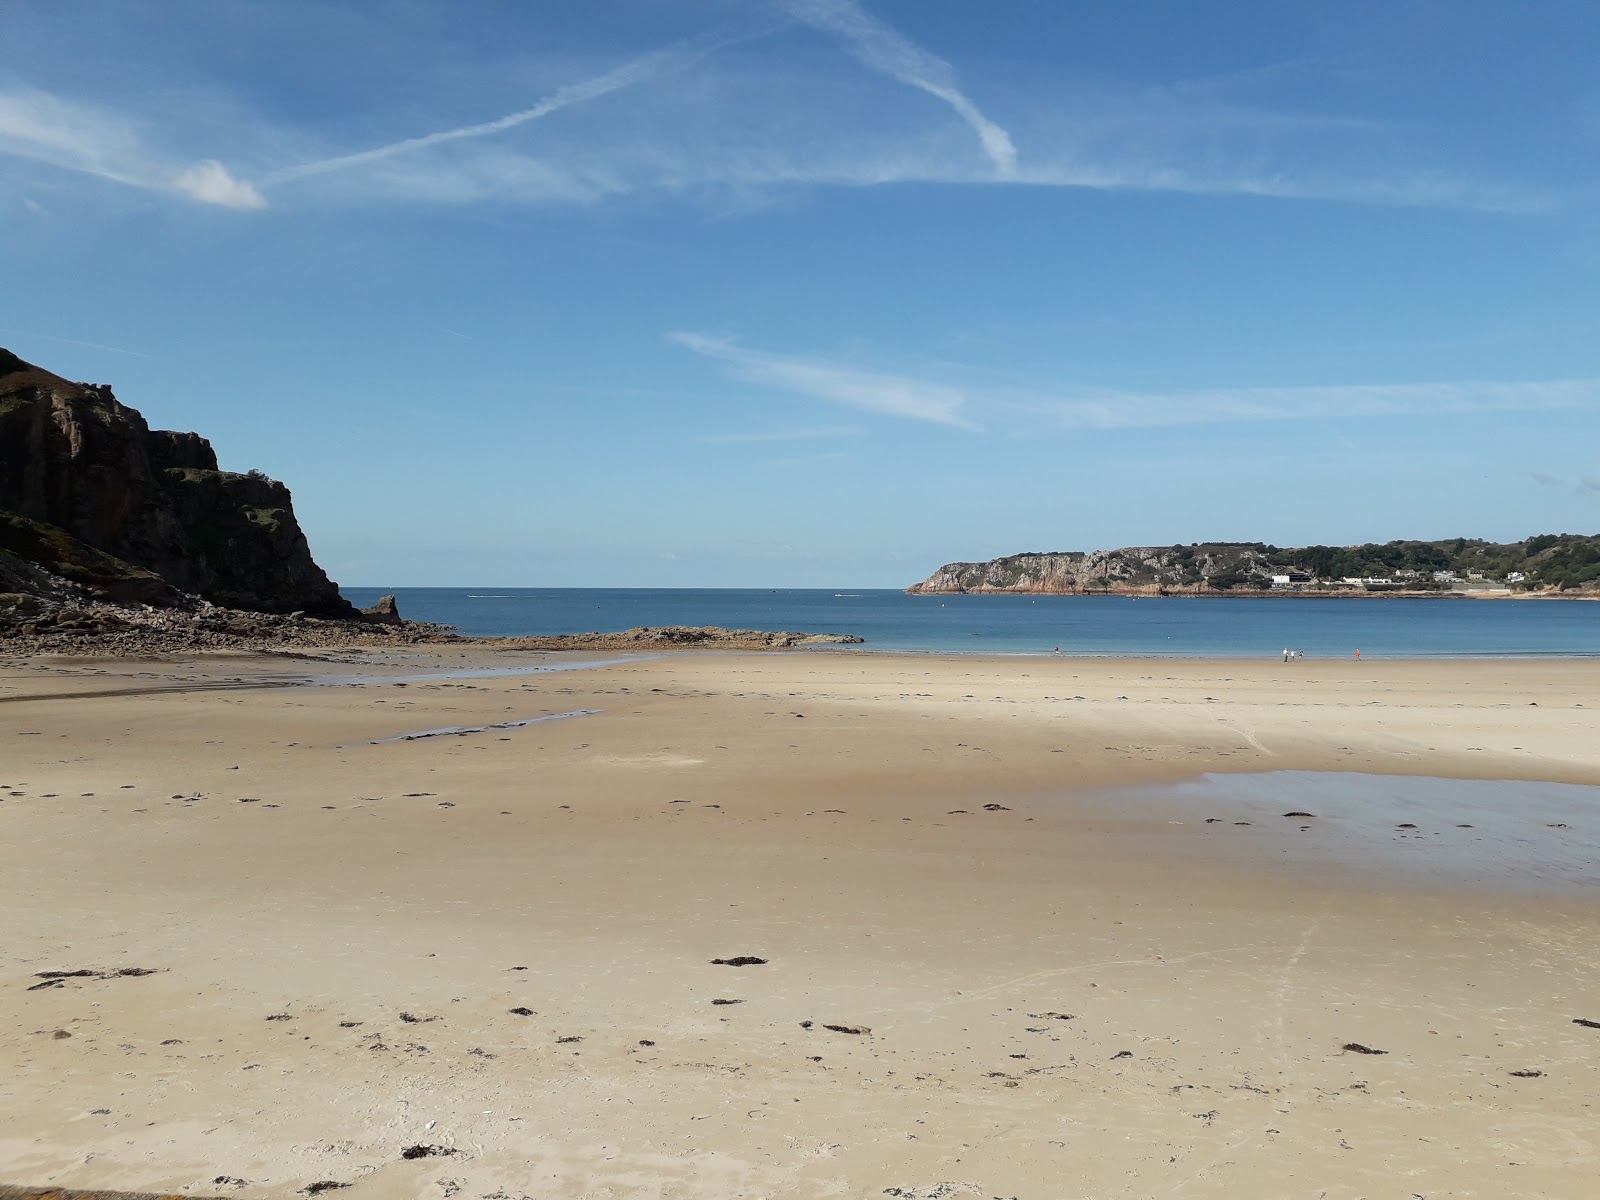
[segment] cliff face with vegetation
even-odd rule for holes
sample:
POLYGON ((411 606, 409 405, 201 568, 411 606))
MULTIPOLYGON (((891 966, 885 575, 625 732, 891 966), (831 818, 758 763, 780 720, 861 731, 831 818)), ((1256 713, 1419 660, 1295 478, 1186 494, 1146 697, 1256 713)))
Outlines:
POLYGON ((1219 543, 1127 548, 1086 552, 1024 553, 982 562, 952 562, 906 590, 913 593, 1014 593, 1219 594, 1231 592, 1445 592, 1462 584, 1516 591, 1592 593, 1600 588, 1600 535, 1546 534, 1507 545, 1465 538, 1442 541, 1400 541, 1344 547, 1318 546, 1283 548, 1263 543, 1219 543), (1274 576, 1292 578, 1291 585, 1274 584, 1274 576))
POLYGON ((107 386, 69 382, 0 349, 0 591, 29 591, 38 569, 86 588, 93 595, 122 603, 175 604, 188 592, 228 608, 281 613, 300 611, 326 617, 354 617, 356 613, 316 563, 295 518, 288 488, 260 474, 221 471, 210 443, 198 434, 151 430, 138 412, 119 403, 107 386))

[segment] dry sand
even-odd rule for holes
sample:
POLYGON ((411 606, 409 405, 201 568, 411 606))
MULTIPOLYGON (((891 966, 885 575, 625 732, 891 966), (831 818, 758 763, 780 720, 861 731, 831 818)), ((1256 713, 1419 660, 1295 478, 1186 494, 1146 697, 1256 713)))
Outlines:
MULTIPOLYGON (((449 650, 366 663, 223 656, 176 662, 10 662, 0 678, 0 1183, 277 1198, 326 1180, 359 1197, 1328 1197, 1592 1197, 1600 1188, 1599 1029, 1600 926, 1592 875, 1541 890, 1357 871, 1332 852, 1333 822, 1111 797, 1092 790, 1229 772, 1303 770, 1600 784, 1600 680, 1588 662, 1242 662, 945 658, 825 653, 675 655, 543 674, 415 678, 439 667, 482 672, 561 659, 449 650), (383 740, 436 727, 482 727, 587 709, 594 715, 417 740, 383 740), (387 673, 410 681, 268 688, 261 683, 387 673)), ((1533 820, 1505 853, 1584 860, 1600 822, 1593 798, 1575 793, 1571 821, 1533 820)))

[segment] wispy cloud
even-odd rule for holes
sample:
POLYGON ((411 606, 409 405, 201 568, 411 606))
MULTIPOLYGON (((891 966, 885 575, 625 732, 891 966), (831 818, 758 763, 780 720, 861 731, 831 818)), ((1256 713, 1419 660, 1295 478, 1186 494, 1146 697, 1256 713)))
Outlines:
MULTIPOLYGON (((1006 186, 1252 197, 1501 212, 1548 212, 1561 202, 1550 189, 1485 178, 1439 159, 1420 124, 1346 116, 1337 110, 1338 81, 1301 79, 1308 66, 1274 78, 1273 92, 1233 79, 1148 84, 1013 63, 1004 77, 1007 112, 1004 127, 978 106, 953 65, 851 0, 775 0, 741 25, 689 37, 599 71, 538 58, 539 71, 574 81, 504 115, 400 137, 353 149, 318 125, 283 126, 252 116, 219 92, 203 117, 172 105, 141 115, 137 102, 89 104, 30 89, 0 90, 0 152, 188 201, 243 211, 260 210, 279 195, 299 205, 404 202, 443 206, 491 203, 590 207, 641 194, 745 205, 802 188, 852 188, 904 184, 1006 186), (781 26, 810 43, 813 31, 826 37, 822 54, 789 44, 747 48, 781 26)), ((529 61, 509 54, 450 71, 453 106, 474 102, 473 86, 498 97, 523 83, 529 61)), ((333 127, 383 120, 380 115, 325 113, 333 127)), ((1370 111, 1358 97, 1347 108, 1370 111)))
POLYGON ((963 91, 952 65, 915 44, 889 25, 863 11, 853 0, 789 0, 786 7, 796 18, 813 27, 837 36, 853 56, 868 66, 900 82, 923 91, 945 102, 972 128, 1001 179, 1016 177, 1017 151, 1007 131, 985 116, 963 91))
POLYGON ((646 81, 671 70, 678 69, 731 42, 736 35, 722 34, 687 40, 647 53, 591 78, 561 87, 534 105, 491 120, 402 139, 357 152, 343 154, 284 168, 270 174, 265 181, 274 184, 375 163, 399 155, 412 153, 451 142, 495 135, 646 81))
POLYGON ((285 166, 262 180, 268 188, 303 182, 298 199, 362 203, 398 200, 438 205, 490 203, 591 206, 634 195, 687 196, 742 203, 803 188, 848 188, 911 184, 1029 187, 1334 201, 1372 205, 1525 213, 1551 210, 1556 199, 1537 188, 1464 176, 1426 163, 1426 153, 1362 122, 1284 113, 1201 96, 1175 96, 1102 84, 1072 88, 1048 79, 1027 90, 1013 128, 1026 153, 1019 159, 1010 133, 999 129, 984 154, 972 153, 966 126, 929 119, 919 108, 884 103, 876 77, 840 77, 803 60, 803 68, 776 71, 753 55, 712 56, 713 43, 700 42, 653 52, 566 88, 508 116, 285 166), (537 140, 505 136, 559 112, 563 120, 541 126, 537 140), (687 69, 698 55, 705 69, 687 69))
POLYGON ((1226 388, 1160 393, 1098 392, 1082 395, 1023 394, 1010 402, 1018 411, 1032 412, 1065 429, 1109 429, 1354 417, 1403 417, 1590 407, 1600 406, 1600 378, 1509 382, 1444 382, 1262 388, 1226 388))
POLYGON ((832 426, 822 428, 751 432, 740 432, 709 435, 696 439, 702 442, 715 444, 766 443, 832 439, 836 438, 858 436, 864 432, 857 426, 832 426))
POLYGON ((241 210, 266 208, 266 201, 251 183, 235 177, 216 159, 184 163, 151 148, 135 124, 125 117, 100 107, 67 100, 37 89, 14 89, 0 93, 0 152, 141 189, 183 195, 202 203, 241 210))
POLYGON ((127 119, 84 105, 71 103, 41 90, 22 89, 0 92, 0 149, 9 154, 133 186, 145 186, 143 156, 136 134, 127 119))
MULTIPOLYGON (((1044 381, 997 379, 974 369, 944 363, 921 374, 881 371, 816 355, 781 354, 751 349, 723 336, 677 331, 669 340, 725 365, 735 378, 780 391, 878 413, 969 429, 1009 427, 1020 430, 1115 430, 1236 423, 1285 422, 1337 418, 1434 417, 1478 413, 1600 408, 1600 379, 1473 381, 1312 386, 1219 388, 1149 392, 1081 388, 1044 381)), ((1535 473, 1538 482, 1561 482, 1535 473)))
POLYGON ((726 338, 692 332, 675 332, 668 339, 696 353, 725 364, 735 378, 785 392, 869 412, 971 430, 978 428, 965 413, 969 399, 960 391, 949 386, 881 372, 863 370, 822 359, 772 353, 745 348, 726 338))

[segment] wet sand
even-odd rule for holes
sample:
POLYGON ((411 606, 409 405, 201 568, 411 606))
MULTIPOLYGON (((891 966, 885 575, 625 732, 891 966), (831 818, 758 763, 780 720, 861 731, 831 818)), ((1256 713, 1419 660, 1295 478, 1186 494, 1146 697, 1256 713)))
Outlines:
POLYGON ((1600 1167, 1600 1027, 1600 908, 1583 886, 1582 843, 1600 822, 1584 791, 1505 794, 1527 805, 1528 829, 1488 848, 1432 815, 1475 854, 1540 856, 1540 839, 1569 838, 1561 886, 1422 874, 1380 860, 1420 810, 1379 825, 1324 812, 1259 830, 1277 804, 1271 792, 1171 793, 1162 786, 1200 775, 1295 771, 1600 785, 1600 682, 1587 662, 1290 663, 948 658, 831 653, 670 655, 545 673, 481 673, 561 658, 451 651, 331 662, 219 655, 191 662, 10 663, 0 670, 0 1183, 269 1197, 336 1182, 349 1197, 1588 1196, 1600 1167), (347 686, 253 686, 331 677, 347 686), (446 726, 479 732, 391 741, 446 726))

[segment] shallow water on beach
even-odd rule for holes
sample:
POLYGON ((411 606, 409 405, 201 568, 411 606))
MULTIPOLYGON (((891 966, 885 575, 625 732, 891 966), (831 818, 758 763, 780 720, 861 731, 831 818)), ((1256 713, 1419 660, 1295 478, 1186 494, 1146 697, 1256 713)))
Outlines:
POLYGON ((1194 851, 1194 842, 1177 840, 1200 831, 1206 842, 1198 852, 1232 862, 1334 871, 1399 886, 1575 893, 1600 899, 1600 786, 1497 780, 1491 781, 1331 772, 1281 771, 1240 775, 1208 775, 1178 784, 1109 790, 1093 798, 1119 816, 1165 822, 1177 849, 1194 851))
POLYGON ((1364 598, 1216 599, 1212 598, 990 595, 909 595, 895 590, 351 588, 342 589, 351 602, 366 606, 391 589, 406 617, 449 624, 472 636, 509 636, 618 631, 639 626, 680 625, 856 634, 867 640, 862 650, 1019 655, 1075 655, 1274 658, 1290 647, 1314 658, 1388 657, 1392 658, 1600 656, 1600 603, 1578 601, 1364 598))
POLYGON ((317 686, 341 687, 348 686, 374 686, 523 676, 583 670, 649 661, 656 656, 648 655, 633 655, 590 659, 548 658, 535 657, 524 663, 510 666, 447 668, 408 674, 371 674, 345 675, 326 673, 308 677, 305 681, 317 686))
POLYGON ((473 726, 452 725, 422 729, 370 740, 365 744, 372 745, 423 740, 437 737, 460 736, 526 728, 537 725, 599 714, 601 709, 576 709, 526 718, 473 726))

